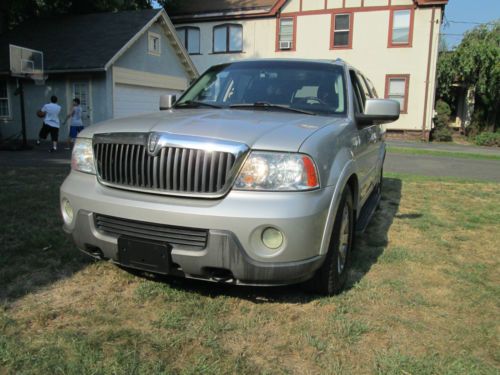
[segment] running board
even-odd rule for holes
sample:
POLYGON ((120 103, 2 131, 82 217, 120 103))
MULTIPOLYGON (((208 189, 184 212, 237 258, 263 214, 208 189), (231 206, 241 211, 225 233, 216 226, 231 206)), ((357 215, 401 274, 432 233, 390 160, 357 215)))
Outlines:
POLYGON ((381 196, 379 193, 379 189, 376 188, 365 203, 361 211, 358 219, 356 225, 355 231, 357 235, 364 233, 374 214, 380 202, 381 196))

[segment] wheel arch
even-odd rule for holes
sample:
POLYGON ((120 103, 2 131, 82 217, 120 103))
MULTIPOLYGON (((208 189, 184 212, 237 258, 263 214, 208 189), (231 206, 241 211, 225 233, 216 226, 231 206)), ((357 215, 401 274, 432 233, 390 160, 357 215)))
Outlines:
POLYGON ((323 233, 319 255, 323 255, 327 253, 330 242, 336 214, 343 192, 346 186, 349 186, 353 199, 354 217, 356 221, 358 209, 357 211, 359 200, 359 186, 358 177, 356 173, 355 163, 350 159, 345 165, 338 177, 329 207, 323 233))

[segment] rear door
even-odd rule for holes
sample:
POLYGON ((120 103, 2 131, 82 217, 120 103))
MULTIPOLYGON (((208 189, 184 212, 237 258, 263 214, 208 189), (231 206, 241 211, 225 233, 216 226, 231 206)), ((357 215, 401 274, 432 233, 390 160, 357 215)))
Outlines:
POLYGON ((80 105, 82 112, 81 116, 84 127, 92 124, 91 108, 90 99, 90 86, 89 81, 85 80, 86 81, 77 81, 73 82, 72 87, 72 98, 76 98, 80 99, 80 105))

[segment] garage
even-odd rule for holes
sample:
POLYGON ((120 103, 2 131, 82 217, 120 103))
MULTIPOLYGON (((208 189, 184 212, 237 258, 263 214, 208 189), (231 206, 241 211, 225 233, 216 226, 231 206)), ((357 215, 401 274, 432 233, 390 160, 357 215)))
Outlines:
POLYGON ((170 94, 180 95, 181 91, 177 90, 158 88, 117 83, 115 84, 114 97, 114 118, 118 118, 150 112, 158 111, 159 107, 159 99, 161 95, 170 94))

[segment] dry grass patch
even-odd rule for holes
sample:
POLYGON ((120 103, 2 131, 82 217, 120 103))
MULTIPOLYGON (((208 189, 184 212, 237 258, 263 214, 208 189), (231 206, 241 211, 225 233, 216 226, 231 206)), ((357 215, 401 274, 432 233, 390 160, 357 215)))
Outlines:
POLYGON ((337 297, 321 297, 304 294, 297 286, 274 288, 247 288, 171 279, 151 280, 134 276, 108 263, 94 263, 81 256, 61 232, 57 203, 57 189, 65 173, 65 169, 5 169, 0 172, 9 175, 9 184, 0 186, 0 241, 0 374, 97 374, 313 374, 324 373, 347 374, 498 374, 500 365, 499 330, 500 294, 499 265, 500 191, 497 184, 445 181, 395 176, 386 179, 381 207, 365 234, 357 239, 348 290, 337 297))

